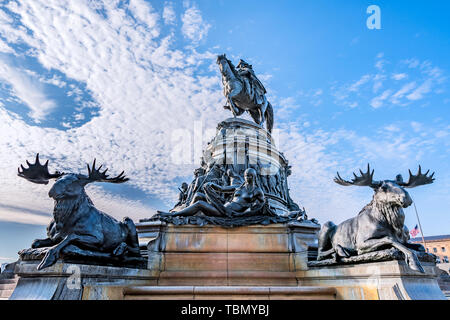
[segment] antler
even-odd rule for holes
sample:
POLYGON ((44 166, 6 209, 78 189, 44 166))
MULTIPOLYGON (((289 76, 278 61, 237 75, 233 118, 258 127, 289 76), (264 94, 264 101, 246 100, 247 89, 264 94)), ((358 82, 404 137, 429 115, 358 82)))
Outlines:
POLYGON ((97 181, 100 182, 121 183, 125 182, 129 180, 129 178, 125 177, 124 172, 123 170, 118 176, 117 176, 113 178, 108 178, 108 175, 105 173, 109 170, 107 169, 106 169, 102 172, 100 172, 100 168, 101 169, 103 165, 100 165, 100 167, 96 169, 95 167, 96 163, 96 159, 94 159, 92 166, 92 170, 89 165, 90 164, 87 164, 88 172, 88 183, 97 181))
POLYGON ((434 171, 429 177, 428 174, 430 170, 427 170, 427 172, 423 174, 421 170, 421 166, 419 164, 419 167, 417 175, 413 175, 409 169, 409 179, 407 183, 402 183, 401 185, 406 188, 411 188, 416 187, 422 185, 433 183, 435 179, 434 177, 433 179, 434 173, 434 171))
POLYGON ((360 170, 361 176, 358 176, 354 173, 353 172, 354 177, 352 181, 348 181, 341 178, 341 177, 338 171, 337 173, 337 177, 334 178, 334 182, 344 186, 348 186, 352 185, 363 186, 377 187, 380 183, 377 181, 373 181, 373 177, 374 171, 370 172, 370 165, 368 164, 367 168, 367 172, 365 173, 360 170))
POLYGON ((57 171, 53 174, 50 174, 48 170, 48 159, 43 166, 39 160, 39 153, 37 153, 34 165, 33 163, 31 165, 27 159, 26 162, 29 168, 25 168, 22 164, 18 170, 18 176, 26 179, 31 182, 39 184, 48 184, 49 179, 55 179, 60 177, 64 174, 57 171))

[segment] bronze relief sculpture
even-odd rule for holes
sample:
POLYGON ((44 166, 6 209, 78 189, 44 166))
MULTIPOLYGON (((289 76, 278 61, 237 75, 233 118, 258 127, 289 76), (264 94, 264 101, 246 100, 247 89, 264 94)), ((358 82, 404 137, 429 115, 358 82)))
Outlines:
POLYGON ((159 212, 162 216, 167 215, 175 217, 178 216, 191 216, 196 214, 200 211, 207 216, 222 217, 238 217, 244 215, 249 216, 259 212, 262 208, 265 202, 263 191, 256 185, 256 171, 249 167, 244 173, 244 182, 239 185, 235 184, 227 186, 223 186, 210 182, 206 183, 202 190, 205 190, 206 200, 200 200, 177 212, 169 213, 159 212), (216 192, 223 193, 232 193, 232 200, 222 203, 220 195, 216 192))

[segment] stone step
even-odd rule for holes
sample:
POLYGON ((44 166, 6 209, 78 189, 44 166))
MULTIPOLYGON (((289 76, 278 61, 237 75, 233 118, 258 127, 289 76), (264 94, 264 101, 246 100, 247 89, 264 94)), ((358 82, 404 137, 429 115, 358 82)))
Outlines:
POLYGON ((13 283, 9 283, 3 284, 0 283, 0 291, 5 290, 12 290, 16 287, 16 283, 14 281, 13 283))
POLYGON ((124 288, 124 300, 214 300, 239 299, 244 300, 248 299, 275 300, 336 300, 336 289, 327 287, 271 287, 243 286, 136 286, 124 288))
POLYGON ((12 278, 10 279, 0 279, 0 285, 3 284, 15 284, 17 281, 17 279, 12 278))
POLYGON ((5 290, 0 290, 0 298, 8 299, 10 297, 14 290, 14 287, 13 289, 5 290))
POLYGON ((18 279, 16 278, 9 278, 5 279, 0 279, 0 299, 2 300, 6 300, 10 297, 14 290, 17 284, 18 279))

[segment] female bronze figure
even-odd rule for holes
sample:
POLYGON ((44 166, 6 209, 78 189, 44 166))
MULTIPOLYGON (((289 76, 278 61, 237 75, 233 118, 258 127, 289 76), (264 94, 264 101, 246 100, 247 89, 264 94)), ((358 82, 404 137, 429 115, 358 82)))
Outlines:
POLYGON ((161 216, 192 216, 200 212, 208 216, 225 217, 250 216, 256 214, 260 214, 265 202, 263 191, 256 185, 256 171, 252 168, 248 168, 244 173, 244 182, 240 185, 221 186, 211 182, 205 184, 203 188, 204 189, 207 201, 202 200, 198 201, 184 209, 174 213, 159 212, 161 216), (220 195, 217 192, 234 194, 231 200, 223 204, 220 200, 220 195))

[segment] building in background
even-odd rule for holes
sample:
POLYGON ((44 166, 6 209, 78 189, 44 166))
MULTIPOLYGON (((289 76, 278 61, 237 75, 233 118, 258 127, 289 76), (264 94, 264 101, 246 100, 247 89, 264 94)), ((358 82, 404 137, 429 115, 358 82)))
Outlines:
MULTIPOLYGON (((436 267, 441 270, 438 273, 438 283, 441 289, 449 300, 450 298, 450 265, 449 261, 450 253, 450 235, 439 235, 437 236, 432 236, 424 237, 425 245, 427 252, 432 253, 437 256, 436 267)), ((410 242, 415 243, 424 243, 421 236, 410 239, 410 242)))
MULTIPOLYGON (((437 256, 437 263, 441 264, 449 263, 450 251, 450 234, 448 235, 444 235, 432 236, 424 237, 425 245, 427 252, 431 253, 437 256)), ((409 242, 416 243, 422 243, 422 237, 411 238, 409 242)))

